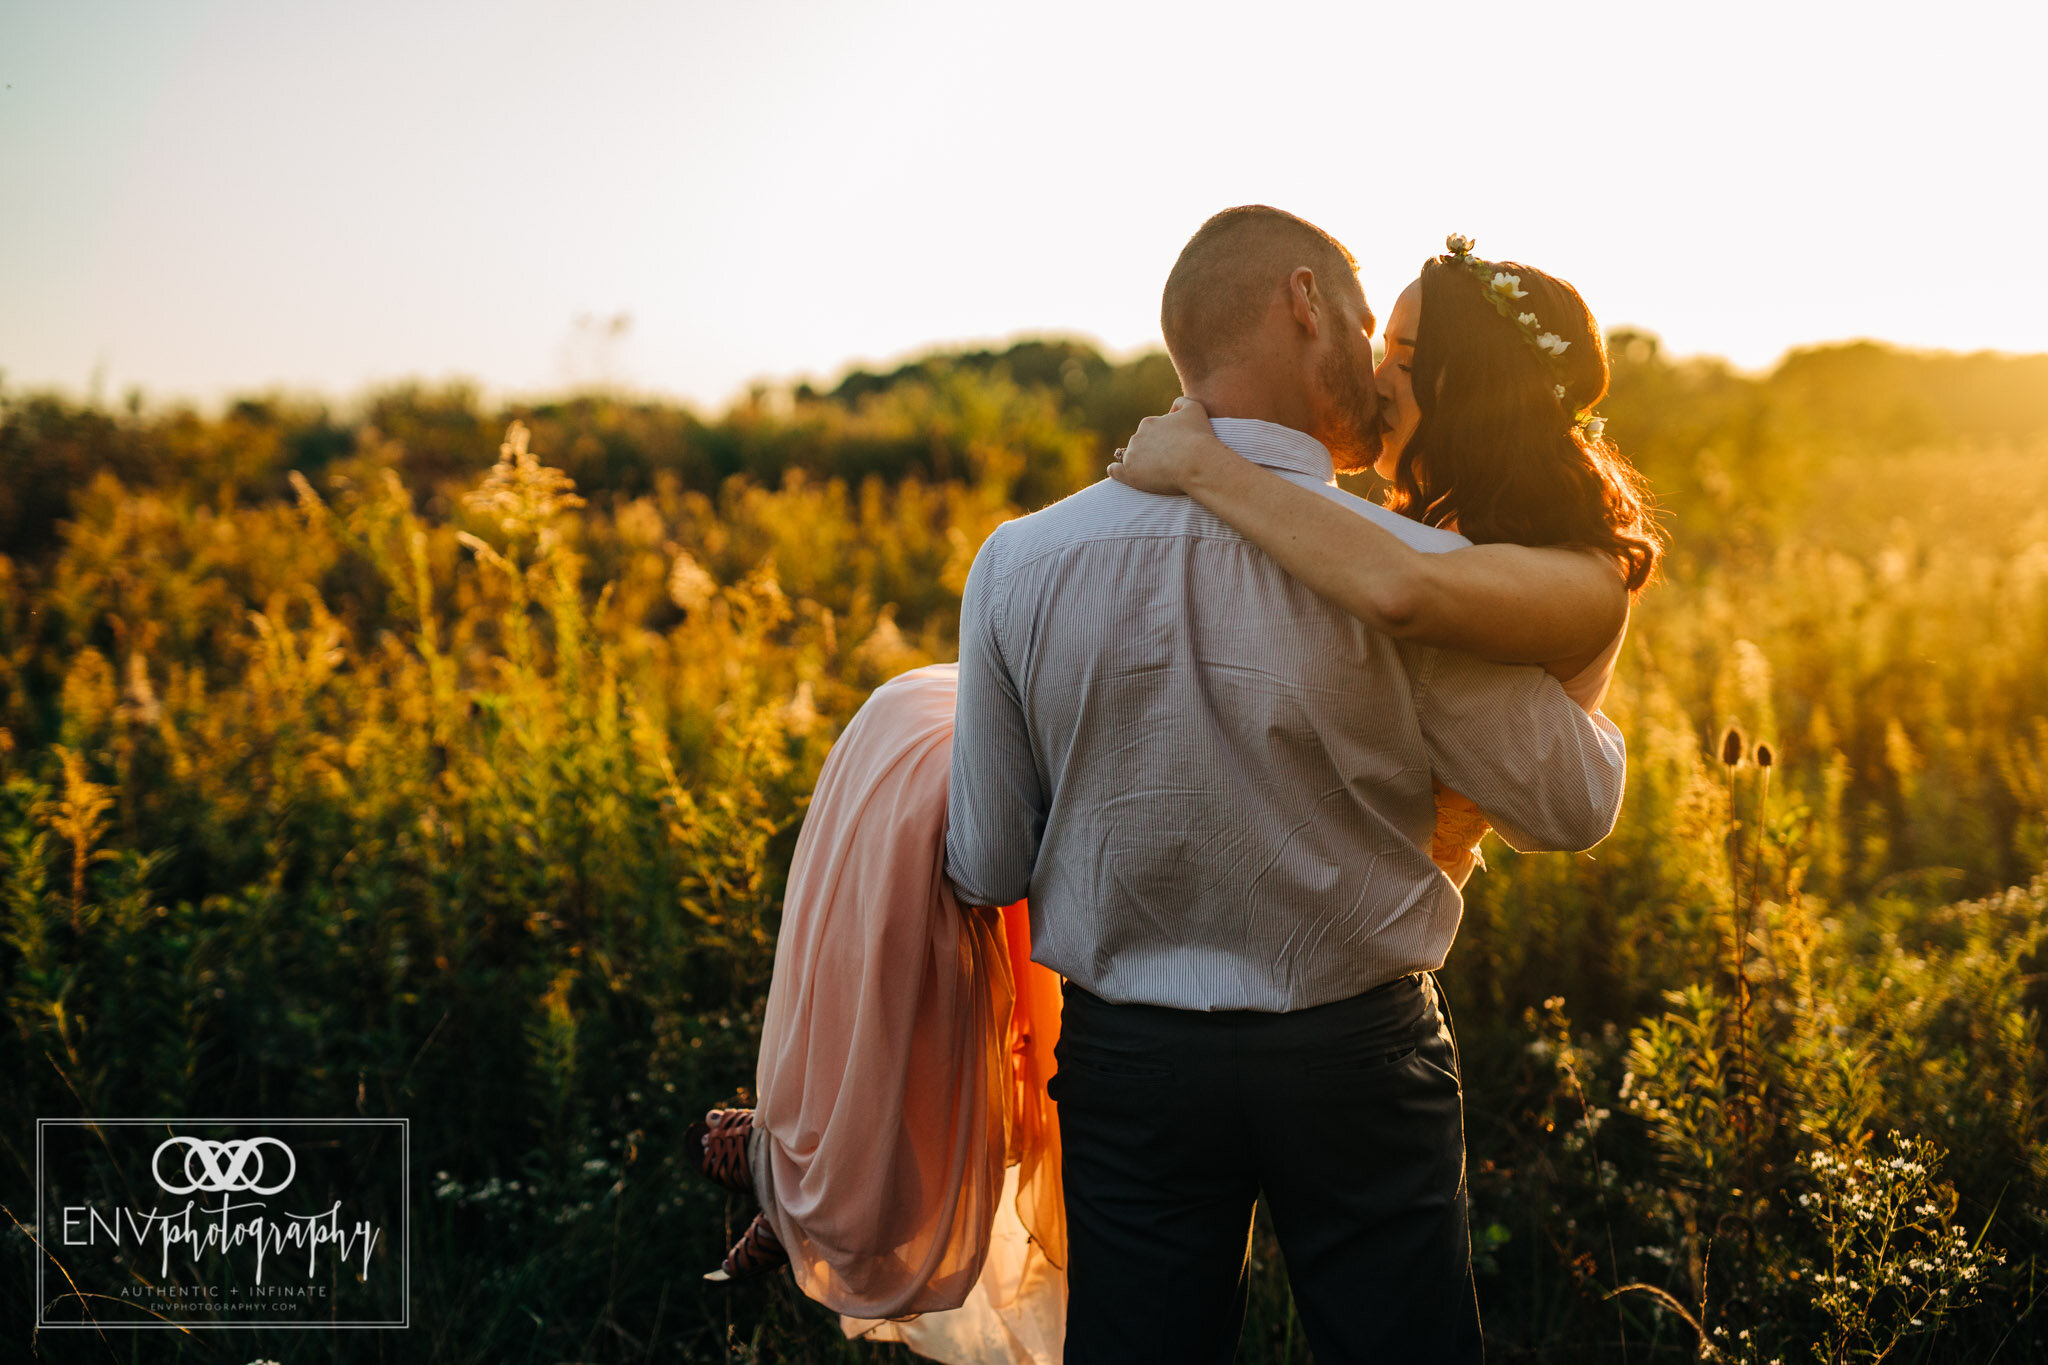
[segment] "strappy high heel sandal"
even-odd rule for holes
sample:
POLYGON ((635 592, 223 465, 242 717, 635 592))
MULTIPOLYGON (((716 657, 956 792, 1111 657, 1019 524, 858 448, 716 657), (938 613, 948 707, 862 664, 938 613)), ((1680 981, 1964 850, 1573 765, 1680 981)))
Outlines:
POLYGON ((754 1125, 755 1109, 717 1109, 709 1110, 704 1120, 690 1125, 685 1134, 686 1158, 707 1178, 727 1189, 751 1195, 753 1183, 746 1155, 746 1141, 754 1125))
POLYGON ((761 1213, 757 1213, 718 1269, 705 1274, 704 1280, 714 1283, 739 1283, 765 1275, 790 1262, 789 1254, 761 1213))

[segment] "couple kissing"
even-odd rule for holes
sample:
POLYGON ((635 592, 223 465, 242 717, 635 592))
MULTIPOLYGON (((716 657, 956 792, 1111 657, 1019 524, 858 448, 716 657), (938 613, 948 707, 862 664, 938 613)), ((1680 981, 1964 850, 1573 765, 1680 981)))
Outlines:
POLYGON ((1345 246, 1295 215, 1257 204, 1219 212, 1190 238, 1164 283, 1160 324, 1185 397, 1141 426, 1098 484, 996 529, 977 554, 962 598, 958 663, 913 669, 875 690, 824 764, 790 867, 752 1108, 714 1108, 687 1138, 690 1159, 713 1180, 759 1199, 760 1213, 711 1279, 733 1281, 789 1267, 803 1293, 841 1314, 846 1331, 954 1363, 1230 1362, 1243 1319, 1254 1202, 1266 1199, 1302 1323, 1318 1361, 1480 1361, 1483 1351, 1470 1263, 1461 1082, 1449 1012, 1438 982, 1489 827, 1517 851, 1583 850, 1607 836, 1623 800, 1625 745, 1600 708, 1637 597, 1664 549, 1645 485, 1594 415, 1610 379, 1602 333, 1574 288, 1529 266, 1484 260, 1459 236, 1395 297, 1382 332, 1345 246), (1339 489, 1335 476, 1373 469, 1391 488, 1384 507, 1339 489))

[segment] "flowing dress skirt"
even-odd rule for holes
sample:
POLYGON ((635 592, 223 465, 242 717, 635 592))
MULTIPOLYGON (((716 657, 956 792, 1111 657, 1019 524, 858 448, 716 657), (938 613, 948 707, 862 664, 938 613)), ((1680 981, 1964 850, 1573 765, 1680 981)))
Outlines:
POLYGON ((1045 1092, 1060 1015, 1059 977, 1031 961, 1028 917, 1022 901, 994 913, 960 907, 943 872, 957 666, 913 669, 877 689, 849 724, 825 762, 791 862, 757 1071, 757 1126, 750 1162, 765 1214, 789 1253, 802 1292, 839 1313, 847 1335, 907 1343, 916 1353, 955 1364, 1051 1365, 1059 1360, 1065 1309, 1065 1235, 1056 1108, 1045 1092))

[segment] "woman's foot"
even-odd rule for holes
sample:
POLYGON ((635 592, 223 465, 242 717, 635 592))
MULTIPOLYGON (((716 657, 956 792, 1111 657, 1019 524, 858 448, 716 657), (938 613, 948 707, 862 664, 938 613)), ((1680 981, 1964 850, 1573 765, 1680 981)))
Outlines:
POLYGON ((735 1283, 755 1278, 768 1273, 789 1262, 788 1253, 766 1221, 765 1216, 757 1213, 717 1270, 705 1274, 704 1280, 715 1283, 735 1283))
POLYGON ((698 1170, 715 1183, 741 1193, 753 1193, 753 1183, 746 1155, 747 1138, 753 1127, 755 1109, 716 1109, 709 1110, 704 1120, 690 1125, 685 1134, 686 1156, 698 1170))

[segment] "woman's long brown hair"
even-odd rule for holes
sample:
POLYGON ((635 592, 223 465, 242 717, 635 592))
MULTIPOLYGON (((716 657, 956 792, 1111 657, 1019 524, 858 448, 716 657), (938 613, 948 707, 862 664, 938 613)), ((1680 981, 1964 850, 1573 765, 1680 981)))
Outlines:
POLYGON ((1527 266, 1499 261, 1496 268, 1518 276, 1527 296, 1512 302, 1571 344, 1553 372, 1513 323, 1496 311, 1473 274, 1446 256, 1424 263, 1412 378, 1421 421, 1398 461, 1389 507, 1432 525, 1451 523, 1471 541, 1588 547, 1613 556, 1632 595, 1650 582, 1666 544, 1647 482, 1609 440, 1587 438, 1571 415, 1596 405, 1608 390, 1610 371, 1604 341, 1592 316, 1573 286, 1527 266))

